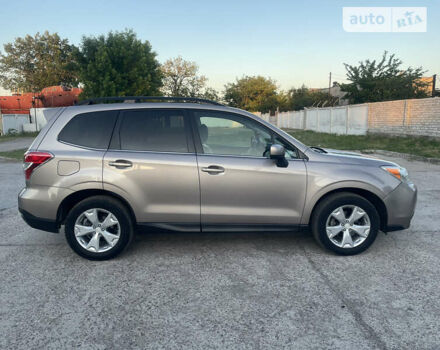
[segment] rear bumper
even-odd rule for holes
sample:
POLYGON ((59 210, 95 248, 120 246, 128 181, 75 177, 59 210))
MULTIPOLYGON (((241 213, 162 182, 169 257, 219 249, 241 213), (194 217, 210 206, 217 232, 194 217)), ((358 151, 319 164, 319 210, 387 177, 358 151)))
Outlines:
POLYGON ((57 233, 59 232, 59 227, 56 221, 37 217, 31 214, 23 209, 19 208, 19 210, 21 214, 23 219, 27 224, 33 228, 45 231, 57 233))
POLYGON ((59 226, 57 222, 57 217, 58 209, 63 198, 64 198, 73 191, 64 188, 43 186, 24 187, 20 192, 18 196, 18 208, 25 222, 34 228, 51 232, 58 232, 59 226))
POLYGON ((402 183, 383 200, 387 209, 388 218, 386 227, 384 229, 385 232, 389 232, 409 228, 412 219, 414 215, 417 199, 417 189, 414 184, 402 183))

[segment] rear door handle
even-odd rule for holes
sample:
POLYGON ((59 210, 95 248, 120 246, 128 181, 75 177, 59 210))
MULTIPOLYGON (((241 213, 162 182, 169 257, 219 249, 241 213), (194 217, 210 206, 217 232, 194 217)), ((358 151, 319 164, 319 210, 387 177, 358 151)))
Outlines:
POLYGON ((202 168, 201 170, 204 172, 206 172, 213 175, 223 173, 225 172, 225 169, 223 167, 215 165, 210 165, 210 166, 202 168))
POLYGON ((127 160, 126 160, 119 159, 115 161, 111 161, 108 163, 110 167, 111 166, 115 167, 119 169, 125 168, 132 167, 133 163, 127 160))

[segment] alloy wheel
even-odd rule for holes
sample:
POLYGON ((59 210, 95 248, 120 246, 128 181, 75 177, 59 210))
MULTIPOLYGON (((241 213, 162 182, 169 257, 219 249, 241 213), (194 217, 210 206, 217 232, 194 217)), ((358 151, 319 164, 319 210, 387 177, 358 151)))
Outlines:
POLYGON ((93 208, 85 211, 77 217, 74 227, 75 238, 82 247, 90 252, 99 253, 105 252, 113 248, 119 240, 121 232, 119 221, 110 211, 99 208, 93 208))
POLYGON ((371 226, 371 222, 369 217, 365 210, 358 206, 352 205, 344 205, 334 210, 329 216, 326 222, 326 233, 331 242, 338 247, 343 248, 353 248, 358 246, 366 240, 370 232, 371 226))

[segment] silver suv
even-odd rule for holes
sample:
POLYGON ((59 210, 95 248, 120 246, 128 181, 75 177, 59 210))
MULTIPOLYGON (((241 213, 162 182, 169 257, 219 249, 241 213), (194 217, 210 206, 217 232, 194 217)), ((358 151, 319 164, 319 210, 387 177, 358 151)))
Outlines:
POLYGON ((374 242, 379 230, 388 231, 408 228, 416 205, 417 190, 404 168, 387 161, 306 146, 288 134, 248 112, 199 99, 129 97, 130 103, 98 103, 124 99, 111 98, 86 101, 84 105, 64 108, 48 122, 25 154, 24 167, 26 186, 18 195, 19 211, 31 227, 57 233, 63 225, 67 241, 74 251, 85 258, 102 260, 114 257, 127 247, 136 229, 148 227, 185 231, 278 231, 309 227, 317 241, 324 247, 339 254, 350 255, 364 251, 374 242))

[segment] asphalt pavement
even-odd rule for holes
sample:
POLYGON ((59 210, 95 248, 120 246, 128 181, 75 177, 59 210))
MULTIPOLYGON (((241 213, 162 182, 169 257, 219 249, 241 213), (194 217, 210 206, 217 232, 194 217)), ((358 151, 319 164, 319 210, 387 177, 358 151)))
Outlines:
POLYGON ((139 233, 131 247, 115 260, 94 263, 81 258, 70 250, 63 235, 43 232, 28 227, 18 215, 16 197, 24 182, 20 163, 0 160, 0 349, 60 349, 73 348, 96 349, 274 349, 440 349, 440 166, 394 158, 396 162, 409 169, 410 175, 419 188, 418 206, 410 229, 379 235, 375 243, 362 255, 347 257, 336 256, 319 248, 309 233, 139 233))

